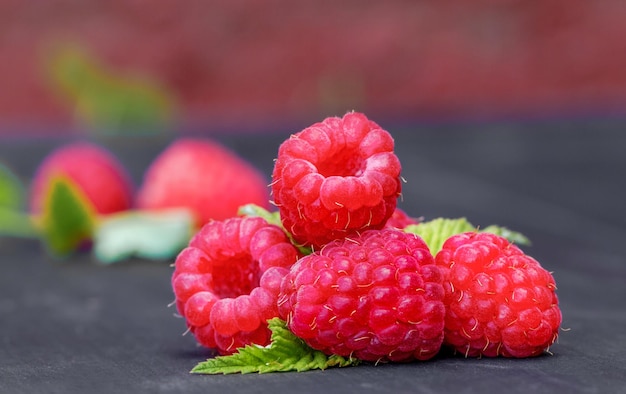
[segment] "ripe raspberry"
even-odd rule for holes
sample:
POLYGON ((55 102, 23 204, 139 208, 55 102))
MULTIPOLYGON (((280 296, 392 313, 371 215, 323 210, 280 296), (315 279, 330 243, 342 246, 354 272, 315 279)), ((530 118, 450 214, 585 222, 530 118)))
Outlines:
POLYGON ((401 189, 400 174, 402 165, 394 152, 394 141, 389 133, 360 113, 350 112, 342 118, 332 117, 313 125, 294 135, 280 145, 273 172, 272 191, 275 203, 279 208, 283 225, 293 236, 296 242, 319 247, 332 240, 346 237, 367 229, 380 229, 394 212, 401 189))
POLYGON ((501 236, 489 233, 467 232, 448 238, 436 256, 436 263, 444 270, 447 312, 445 327, 445 344, 468 356, 500 356, 521 358, 539 355, 556 340, 561 320, 554 278, 536 260, 525 254, 517 247, 501 236))
POLYGON ((189 208, 197 215, 199 228, 210 220, 224 220, 237 215, 239 207, 245 204, 254 204, 269 208, 269 192, 267 179, 252 165, 214 141, 187 138, 177 140, 170 145, 155 159, 146 172, 143 183, 137 195, 137 207, 147 210, 180 207, 189 208))
POLYGON ((210 221, 193 237, 188 246, 177 256, 172 281, 178 311, 186 320, 187 325, 200 344, 210 348, 217 348, 220 354, 231 354, 239 347, 252 343, 267 345, 270 339, 266 321, 278 315, 276 302, 281 281, 287 270, 299 257, 297 250, 289 241, 282 229, 268 223, 260 217, 236 217, 221 221, 210 221))
POLYGON ((83 142, 77 142, 62 146, 49 154, 39 166, 34 176, 30 192, 30 209, 32 213, 37 214, 41 213, 44 197, 53 176, 60 175, 69 178, 93 205, 94 209, 101 214, 108 214, 129 209, 132 204, 133 187, 130 178, 123 167, 111 153, 102 147, 91 143, 83 142))
POLYGON ((366 230, 354 239, 336 240, 327 244, 319 251, 301 258, 290 270, 281 285, 278 306, 280 315, 287 323, 290 330, 313 348, 330 355, 351 356, 367 361, 390 361, 427 360, 437 354, 442 343, 445 312, 444 303, 443 276, 422 238, 396 229, 366 230))

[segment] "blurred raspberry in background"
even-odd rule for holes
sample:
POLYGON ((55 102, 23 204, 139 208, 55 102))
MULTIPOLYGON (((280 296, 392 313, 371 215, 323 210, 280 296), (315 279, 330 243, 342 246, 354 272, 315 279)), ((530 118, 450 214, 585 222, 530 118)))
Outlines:
POLYGON ((564 116, 586 114, 621 114, 626 101, 626 2, 620 0, 434 1, 299 1, 273 0, 262 2, 251 1, 85 0, 60 0, 38 1, 0 0, 0 134, 59 134, 84 129, 110 131, 171 128, 191 130, 208 125, 236 130, 278 124, 298 119, 305 122, 354 109, 378 118, 415 119, 489 119, 506 116, 564 116))

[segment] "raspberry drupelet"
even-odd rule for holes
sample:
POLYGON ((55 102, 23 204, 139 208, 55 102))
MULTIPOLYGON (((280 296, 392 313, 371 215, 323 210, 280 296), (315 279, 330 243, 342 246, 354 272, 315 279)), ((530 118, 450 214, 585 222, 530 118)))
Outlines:
POLYGON ((221 221, 210 221, 191 240, 188 246, 177 256, 172 281, 178 311, 185 319, 189 329, 202 346, 217 349, 220 354, 231 354, 239 347, 249 344, 267 345, 271 337, 267 326, 267 320, 278 316, 277 299, 281 281, 288 269, 300 256, 298 250, 291 244, 283 230, 259 217, 235 217, 221 221))
POLYGON ((436 256, 436 263, 444 270, 447 313, 444 344, 469 357, 483 356, 490 357, 499 356, 521 358, 541 355, 557 338, 562 317, 557 298, 555 280, 535 259, 527 255, 503 237, 491 233, 468 232, 450 237, 436 256))
POLYGON ((445 311, 442 281, 443 275, 423 240, 416 235, 393 229, 368 230, 352 238, 337 240, 327 244, 319 251, 301 258, 290 270, 282 282, 278 302, 280 317, 286 320, 290 330, 313 348, 328 354, 335 354, 367 361, 397 361, 426 360, 436 356, 442 343, 445 311))
POLYGON ((394 151, 394 141, 389 133, 360 113, 350 111, 343 118, 330 117, 293 135, 280 145, 272 176, 272 191, 274 202, 279 209, 283 225, 292 235, 296 242, 317 248, 332 240, 343 238, 368 229, 380 229, 393 214, 401 191, 401 164, 394 151))

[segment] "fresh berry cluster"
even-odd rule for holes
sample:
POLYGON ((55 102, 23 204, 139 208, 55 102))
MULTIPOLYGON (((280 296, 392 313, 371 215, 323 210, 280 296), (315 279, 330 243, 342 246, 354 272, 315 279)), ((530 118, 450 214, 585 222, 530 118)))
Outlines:
POLYGON ((403 361, 432 359, 445 345, 469 357, 528 357, 540 355, 556 340, 561 321, 554 278, 539 263, 501 235, 471 231, 448 234, 441 250, 435 250, 409 228, 424 225, 396 207, 401 190, 400 162, 394 151, 394 141, 389 133, 360 113, 351 112, 340 118, 328 118, 293 135, 280 145, 272 176, 272 195, 278 208, 276 225, 258 217, 239 217, 206 224, 176 260, 172 283, 179 311, 200 343, 227 355, 245 344, 266 345, 269 341, 266 320, 275 316, 283 319, 290 330, 310 347, 323 353, 367 361, 403 361))

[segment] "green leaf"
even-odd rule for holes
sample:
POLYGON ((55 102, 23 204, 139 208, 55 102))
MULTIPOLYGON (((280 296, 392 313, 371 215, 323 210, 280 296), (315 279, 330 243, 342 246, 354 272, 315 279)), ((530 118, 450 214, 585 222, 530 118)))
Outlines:
POLYGON ((45 195, 42 215, 40 219, 40 225, 41 237, 49 252, 53 255, 62 257, 75 251, 83 244, 92 238, 96 214, 92 205, 88 199, 76 185, 68 177, 57 175, 51 179, 45 195))
POLYGON ((15 174, 6 166, 0 164, 0 235, 23 237, 36 237, 37 233, 28 214, 22 211, 26 195, 23 185, 15 174))
POLYGON ((23 206, 25 198, 25 194, 23 186, 18 177, 7 167, 1 164, 0 165, 0 207, 3 208, 15 210, 20 210, 23 206))
POLYGON ((94 236, 94 253, 98 261, 107 264, 121 261, 132 256, 154 260, 166 260, 176 256, 188 243, 195 229, 195 220, 192 212, 186 209, 169 209, 161 211, 130 211, 109 215, 101 219, 95 229, 94 236))
POLYGON ((404 231, 418 235, 425 241, 433 255, 436 255, 441 249, 445 241, 451 236, 465 232, 472 231, 493 233, 502 236, 512 242, 522 245, 530 245, 529 239, 522 234, 497 225, 491 225, 486 227, 482 230, 470 223, 465 217, 452 219, 448 218, 437 218, 427 222, 407 226, 404 231))
POLYGON ((278 318, 268 320, 268 326, 272 332, 271 342, 268 346, 248 345, 243 348, 238 349, 238 352, 227 356, 219 356, 200 363, 192 369, 190 373, 203 374, 261 373, 295 371, 299 372, 316 369, 325 369, 331 367, 341 367, 357 365, 360 361, 335 355, 328 356, 321 352, 311 348, 302 340, 289 331, 284 321, 278 318))
POLYGON ((158 80, 147 75, 139 75, 123 74, 97 59, 92 53, 77 45, 63 43, 51 49, 46 68, 51 85, 74 110, 79 119, 91 127, 89 131, 103 134, 140 133, 165 132, 174 119, 177 105, 174 95, 158 80))
POLYGON ((240 216, 257 217, 261 217, 269 223, 277 226, 281 228, 289 238, 291 242, 303 255, 307 255, 312 253, 312 249, 308 247, 297 244, 293 238, 292 234, 286 229, 284 227, 281 220, 279 211, 271 212, 257 205, 253 204, 247 204, 239 208, 238 213, 240 216))
POLYGON ((11 236, 29 238, 34 238, 38 237, 38 232, 33 224, 29 215, 23 212, 7 208, 0 206, 0 236, 11 236))

